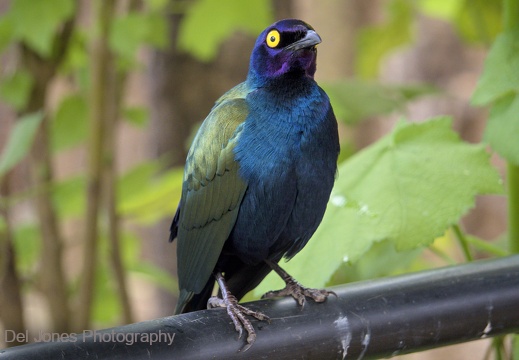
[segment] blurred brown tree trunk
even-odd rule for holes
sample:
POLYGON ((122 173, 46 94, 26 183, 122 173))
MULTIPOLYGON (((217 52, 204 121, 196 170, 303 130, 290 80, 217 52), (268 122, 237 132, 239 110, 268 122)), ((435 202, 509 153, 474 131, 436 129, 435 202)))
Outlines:
MULTIPOLYGON (((355 77, 356 39, 360 29, 370 24, 378 17, 381 10, 380 0, 329 0, 325 2, 317 0, 299 0, 294 5, 295 17, 299 17, 312 25, 320 35, 323 42, 318 48, 318 56, 316 78, 318 82, 335 82, 355 77), (326 67, 320 65, 326 63, 326 67)), ((363 147, 371 136, 372 130, 369 126, 370 122, 365 122, 361 127, 345 127, 339 120, 341 143, 351 143, 358 147, 363 147)))
MULTIPOLYGON (((21 293, 21 282, 16 269, 15 262, 16 256, 13 241, 13 235, 8 203, 0 205, 0 218, 4 221, 0 229, 0 319, 5 330, 11 330, 17 333, 24 332, 26 328, 23 311, 23 307, 21 293)), ((9 174, 0 179, 0 199, 9 197, 10 190, 10 178, 9 174)), ((15 346, 23 344, 17 340, 5 344, 8 346, 15 346)))
MULTIPOLYGON (((44 118, 36 135, 31 149, 29 159, 31 167, 31 180, 34 188, 38 190, 34 198, 42 240, 41 267, 40 277, 41 288, 47 300, 51 317, 53 331, 64 333, 70 331, 70 314, 67 284, 62 262, 63 246, 63 238, 58 223, 58 216, 51 197, 49 184, 54 182, 54 171, 53 167, 50 140, 50 120, 45 113, 44 118)), ((75 16, 65 22, 59 33, 55 35, 52 56, 46 60, 24 43, 19 44, 24 66, 30 73, 34 80, 27 103, 19 113, 23 115, 45 111, 50 83, 55 77, 67 51, 75 24, 75 16)))

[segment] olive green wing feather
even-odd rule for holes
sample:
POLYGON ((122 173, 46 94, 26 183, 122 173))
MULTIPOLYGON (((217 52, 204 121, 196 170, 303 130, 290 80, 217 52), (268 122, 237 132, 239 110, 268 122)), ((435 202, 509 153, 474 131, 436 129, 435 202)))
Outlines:
POLYGON ((240 204, 248 184, 238 175, 239 165, 235 160, 233 150, 248 112, 248 106, 244 98, 233 98, 229 96, 221 98, 202 125, 195 138, 187 159, 184 177, 182 196, 176 217, 178 246, 177 250, 179 285, 183 294, 180 307, 184 306, 193 294, 201 292, 209 279, 224 245, 235 224, 240 204))

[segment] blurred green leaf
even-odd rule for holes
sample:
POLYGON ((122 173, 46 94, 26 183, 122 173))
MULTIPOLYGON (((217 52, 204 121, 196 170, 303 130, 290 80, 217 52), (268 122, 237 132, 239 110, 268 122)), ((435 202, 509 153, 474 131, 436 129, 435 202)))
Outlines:
MULTIPOLYGON (((160 161, 143 162, 131 169, 120 177, 117 184, 118 194, 118 208, 122 216, 127 216, 139 222, 150 223, 165 216, 172 216, 178 204, 182 183, 182 173, 180 169, 158 174, 161 167, 160 161)), ((77 217, 83 214, 86 202, 85 194, 86 182, 83 176, 76 176, 60 182, 53 187, 53 200, 59 215, 63 218, 77 217)))
POLYGON ((129 266, 128 269, 132 274, 139 275, 156 284, 162 288, 173 293, 178 293, 178 285, 176 280, 171 274, 160 268, 152 264, 146 262, 140 261, 142 262, 137 262, 129 266))
POLYGON ((256 36, 267 26, 272 22, 272 16, 273 12, 271 2, 266 0, 251 0, 247 1, 239 0, 228 0, 224 2, 217 0, 199 0, 190 7, 180 25, 178 44, 179 48, 190 53, 202 61, 208 61, 214 58, 221 43, 236 31, 242 31, 249 35, 256 36))
MULTIPOLYGON (((339 174, 324 219, 313 237, 300 254, 285 266, 286 270, 296 278, 309 286, 323 287, 343 262, 356 262, 376 242, 388 240, 400 251, 428 245, 454 223, 472 207, 478 194, 501 193, 503 189, 498 173, 490 164, 489 156, 483 145, 472 145, 461 141, 456 133, 451 130, 451 120, 447 118, 436 118, 423 123, 401 123, 389 134, 376 143, 355 155, 339 166, 339 174)), ((271 284, 267 279, 256 292, 270 290, 271 284)))
POLYGON ((484 140, 489 143, 496 152, 509 162, 519 165, 519 97, 517 93, 511 94, 495 102, 491 110, 484 135, 484 140))
POLYGON ((474 0, 421 0, 416 2, 416 4, 422 12, 429 16, 439 18, 450 22, 457 30, 463 39, 470 43, 477 43, 490 44, 500 32, 502 28, 501 23, 501 17, 502 13, 501 8, 502 1, 474 0))
POLYGON ((486 105, 506 95, 510 92, 519 93, 519 70, 519 47, 517 43, 519 36, 519 29, 500 34, 492 46, 485 62, 483 73, 478 82, 475 93, 473 94, 472 103, 476 105, 486 105))
POLYGON ((183 169, 173 169, 162 174, 146 184, 142 184, 139 190, 132 193, 126 193, 122 196, 117 210, 123 215, 142 224, 149 224, 165 217, 170 217, 175 213, 180 197, 182 185, 183 173, 183 169))
POLYGON ((142 127, 146 126, 148 122, 149 114, 148 109, 144 107, 129 107, 124 109, 123 110, 123 116, 129 123, 138 127, 142 127))
POLYGON ((122 259, 125 269, 129 269, 132 265, 141 261, 140 256, 141 240, 138 236, 131 232, 126 231, 122 233, 121 240, 122 238, 121 245, 121 250, 122 256, 121 254, 122 259))
POLYGON ((88 107, 86 99, 79 93, 63 98, 56 111, 52 124, 52 141, 54 150, 63 150, 81 144, 86 138, 88 131, 88 107))
POLYGON ((33 83, 33 78, 27 72, 19 70, 13 74, 2 79, 0 86, 0 96, 4 101, 18 110, 22 109, 27 102, 33 83))
MULTIPOLYGON (((72 74, 77 75, 74 73, 80 70, 84 72, 88 70, 89 62, 88 35, 85 31, 81 31, 81 29, 76 29, 72 34, 68 44, 67 53, 66 51, 65 57, 61 66, 61 71, 67 74, 71 73, 72 74)), ((85 89, 85 86, 81 86, 81 89, 85 89)), ((80 81, 83 79, 79 79, 80 81)))
POLYGON ((150 10, 155 11, 160 11, 164 9, 169 5, 170 5, 170 0, 146 0, 146 3, 150 10))
POLYGON ((160 161, 148 161, 143 163, 142 163, 135 166, 120 177, 117 184, 118 192, 118 197, 120 200, 132 197, 136 194, 142 191, 153 181, 153 177, 157 175, 161 167, 160 161))
POLYGON ((12 19, 8 16, 3 15, 5 16, 0 17, 0 52, 3 52, 8 45, 12 42, 14 33, 14 27, 12 19))
POLYGON ((111 48, 124 58, 130 60, 134 59, 136 53, 140 46, 144 44, 149 44, 162 48, 166 46, 167 42, 167 27, 165 17, 160 13, 139 13, 133 12, 121 17, 116 18, 113 23, 113 27, 109 39, 111 48))
POLYGON ((335 112, 336 116, 347 123, 355 123, 372 116, 386 114, 402 109, 409 102, 423 96, 437 93, 437 90, 430 86, 425 85, 397 86, 384 85, 376 82, 357 80, 348 80, 334 83, 325 83, 321 85, 329 96, 335 112))
POLYGON ((451 21, 455 19, 463 5, 466 0, 421 0, 416 2, 422 12, 429 16, 451 21))
POLYGON ((96 276, 94 296, 94 301, 92 313, 92 317, 95 322, 99 322, 107 326, 114 323, 118 319, 120 312, 120 307, 118 295, 115 284, 111 278, 111 272, 108 266, 105 262, 99 262, 96 269, 96 276))
POLYGON ((79 217, 84 213, 86 205, 86 179, 82 176, 76 176, 71 178, 63 180, 53 186, 53 190, 52 194, 55 207, 58 214, 61 219, 68 219, 72 217, 79 217))
POLYGON ((75 1, 71 0, 12 0, 9 13, 14 25, 14 35, 18 40, 26 42, 30 47, 44 57, 48 57, 51 53, 52 49, 52 42, 55 35, 63 21, 71 16, 75 9, 75 1))
POLYGON ((400 46, 410 43, 412 39, 413 3, 407 0, 391 0, 388 5, 387 14, 388 20, 383 24, 365 28, 360 31, 357 43, 358 57, 356 63, 357 74, 365 78, 374 78, 378 73, 381 60, 391 51, 400 46))
POLYGON ((512 337, 512 359, 515 360, 519 360, 519 334, 513 334, 512 337))
POLYGON ((39 227, 33 224, 29 224, 25 225, 21 225, 16 227, 14 231, 13 241, 16 257, 16 264, 18 269, 21 273, 26 275, 28 273, 35 270, 41 249, 41 239, 39 227))
POLYGON ((474 0, 464 0, 463 4, 454 20, 454 24, 464 40, 470 43, 477 43, 490 44, 502 30, 502 1, 474 0))
POLYGON ((14 127, 0 156, 0 178, 23 159, 31 147, 38 128, 43 118, 43 114, 40 112, 24 115, 15 123, 14 127))

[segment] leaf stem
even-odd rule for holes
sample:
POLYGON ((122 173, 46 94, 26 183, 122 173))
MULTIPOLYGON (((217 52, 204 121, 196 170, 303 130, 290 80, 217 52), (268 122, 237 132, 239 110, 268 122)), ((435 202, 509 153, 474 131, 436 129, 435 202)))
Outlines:
POLYGON ((469 262, 473 261, 473 257, 470 251, 468 241, 458 224, 456 224, 452 226, 454 232, 464 254, 466 261, 469 262))
POLYGON ((428 247, 429 251, 430 251, 444 261, 446 264, 451 265, 455 265, 456 263, 456 261, 443 251, 437 247, 433 245, 431 245, 428 247))
POLYGON ((519 0, 504 0, 503 5, 503 26, 505 31, 511 30, 515 28, 519 25, 519 0))
MULTIPOLYGON (((507 171, 508 181, 508 229, 509 248, 512 253, 519 253, 519 166, 508 161, 507 171)), ((519 0, 503 0, 503 26, 505 31, 510 31, 518 27, 519 27, 519 0)))
POLYGON ((519 253, 519 166, 513 164, 509 162, 507 171, 508 177, 507 181, 508 183, 508 229, 509 248, 512 253, 519 253))
POLYGON ((501 257, 503 256, 507 256, 509 253, 506 249, 502 248, 491 243, 487 241, 479 239, 475 237, 469 236, 466 237, 466 238, 469 244, 473 246, 476 250, 481 251, 483 251, 492 255, 501 257))

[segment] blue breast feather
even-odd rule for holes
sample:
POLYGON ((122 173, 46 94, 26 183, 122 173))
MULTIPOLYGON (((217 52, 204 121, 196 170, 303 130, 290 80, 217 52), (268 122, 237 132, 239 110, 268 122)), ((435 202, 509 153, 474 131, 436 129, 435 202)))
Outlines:
POLYGON ((338 152, 337 125, 327 96, 312 79, 299 83, 296 89, 258 89, 249 93, 246 99, 249 107, 249 114, 245 122, 234 151, 236 160, 240 166, 239 174, 249 184, 242 201, 236 223, 227 244, 242 261, 251 264, 257 263, 266 258, 279 260, 283 255, 290 258, 302 249, 316 229, 323 216, 336 172, 336 161, 338 152))

